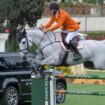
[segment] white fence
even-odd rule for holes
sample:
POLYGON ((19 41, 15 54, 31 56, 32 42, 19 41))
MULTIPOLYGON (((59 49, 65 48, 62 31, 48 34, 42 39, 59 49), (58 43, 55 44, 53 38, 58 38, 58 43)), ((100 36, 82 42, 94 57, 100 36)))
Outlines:
MULTIPOLYGON (((81 21, 80 27, 80 31, 105 31, 105 17, 87 17, 83 16, 85 17, 73 17, 75 20, 80 21, 81 21)), ((49 20, 49 18, 45 18, 47 17, 40 19, 37 21, 37 26, 41 26, 40 25, 48 22, 49 20)))
POLYGON ((9 34, 7 33, 0 33, 0 52, 5 52, 5 43, 8 38, 9 34))

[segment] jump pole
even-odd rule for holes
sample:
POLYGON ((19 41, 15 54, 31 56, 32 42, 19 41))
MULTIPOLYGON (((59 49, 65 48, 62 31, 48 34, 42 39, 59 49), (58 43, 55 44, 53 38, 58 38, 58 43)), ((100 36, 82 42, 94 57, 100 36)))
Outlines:
POLYGON ((92 75, 82 76, 65 75, 54 75, 54 69, 52 68, 50 68, 50 75, 45 75, 45 77, 43 78, 39 78, 34 74, 31 75, 31 79, 32 87, 31 85, 32 89, 31 87, 32 93, 32 105, 56 105, 56 94, 67 94, 82 95, 92 95, 105 96, 105 92, 99 92, 95 91, 97 92, 92 91, 88 92, 84 91, 85 92, 81 91, 82 92, 78 91, 70 91, 72 92, 65 90, 56 90, 56 78, 54 77, 67 78, 71 78, 86 79, 84 78, 89 79, 105 79, 105 77, 103 76, 92 75))
POLYGON ((62 94, 67 94, 80 95, 94 95, 101 96, 105 96, 105 92, 101 92, 95 91, 96 92, 91 91, 87 92, 88 91, 80 91, 82 92, 78 91, 70 91, 72 92, 65 90, 56 90, 55 93, 62 94))
POLYGON ((82 76, 77 76, 64 74, 61 74, 57 75, 53 75, 58 78, 58 77, 62 78, 66 78, 77 79, 105 79, 105 76, 92 75, 82 75, 84 76, 80 75, 82 76))
POLYGON ((50 78, 49 82, 50 80, 50 85, 48 90, 50 90, 50 96, 51 100, 50 101, 50 105, 56 105, 56 92, 55 94, 56 86, 56 80, 54 76, 52 75, 56 74, 54 72, 54 68, 52 66, 50 69, 50 76, 51 74, 50 78))
POLYGON ((31 79, 31 84, 32 82, 31 89, 31 93, 32 93, 31 97, 32 101, 32 105, 56 105, 56 92, 55 94, 56 86, 56 80, 53 75, 54 74, 53 70, 54 71, 51 67, 49 74, 50 72, 50 77, 49 75, 45 75, 44 78, 40 77, 38 77, 33 73, 32 72, 31 79))

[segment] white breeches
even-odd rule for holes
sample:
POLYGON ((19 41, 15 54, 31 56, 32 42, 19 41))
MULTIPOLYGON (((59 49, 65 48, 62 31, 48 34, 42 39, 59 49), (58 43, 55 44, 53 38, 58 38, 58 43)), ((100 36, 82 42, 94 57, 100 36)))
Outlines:
MULTIPOLYGON (((72 40, 76 35, 77 37, 77 33, 80 31, 77 30, 73 32, 68 32, 67 36, 65 40, 67 44, 68 42, 68 45, 70 40, 72 40)), ((67 32, 66 30, 62 32, 67 32)))

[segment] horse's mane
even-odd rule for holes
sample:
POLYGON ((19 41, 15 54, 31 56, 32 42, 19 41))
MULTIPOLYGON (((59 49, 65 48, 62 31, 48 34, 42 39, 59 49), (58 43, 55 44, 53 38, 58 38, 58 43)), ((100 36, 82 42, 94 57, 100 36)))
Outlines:
POLYGON ((33 30, 40 30, 40 28, 38 27, 32 27, 34 28, 30 28, 26 29, 26 31, 33 30))
MULTIPOLYGON (((43 32, 39 27, 36 27, 28 29, 26 31, 38 30, 43 32)), ((61 33, 57 31, 51 32, 53 31, 49 31, 49 34, 55 34, 56 35, 61 33)))

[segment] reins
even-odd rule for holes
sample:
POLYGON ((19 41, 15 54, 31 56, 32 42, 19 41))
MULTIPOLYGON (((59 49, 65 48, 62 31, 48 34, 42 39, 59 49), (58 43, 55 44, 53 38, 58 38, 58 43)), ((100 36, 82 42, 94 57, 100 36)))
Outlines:
POLYGON ((44 33, 43 31, 44 30, 38 29, 41 30, 44 34, 44 36, 42 37, 39 43, 38 49, 39 48, 41 49, 39 51, 43 56, 43 48, 44 50, 47 46, 52 45, 53 47, 53 43, 60 43, 62 41, 57 41, 56 38, 56 36, 54 32, 52 32, 54 37, 54 41, 52 42, 48 35, 48 33, 44 33), (47 34, 48 40, 49 38, 50 43, 46 44, 44 47, 40 48, 42 42, 44 39, 47 34))
MULTIPOLYGON (((53 48, 53 44, 56 43, 60 43, 62 41, 57 41, 56 36, 54 32, 52 32, 52 34, 54 37, 54 41, 51 41, 50 37, 49 37, 48 33, 44 33, 43 30, 42 30, 38 28, 36 28, 37 31, 38 29, 42 31, 44 34, 40 41, 35 40, 35 41, 37 45, 38 49, 36 53, 40 53, 44 58, 43 54, 44 56, 43 52, 43 48, 44 50, 47 46, 52 45, 53 48), (45 36, 47 36, 47 38, 50 42, 42 47, 41 46, 43 39, 44 41, 45 36)), ((27 36, 26 35, 27 47, 27 48, 19 50, 24 52, 23 53, 27 54, 23 51, 26 50, 28 51, 29 49, 29 42, 32 43, 34 42, 30 40, 29 40, 27 36)), ((36 29, 34 29, 34 30, 35 30, 36 29)))

